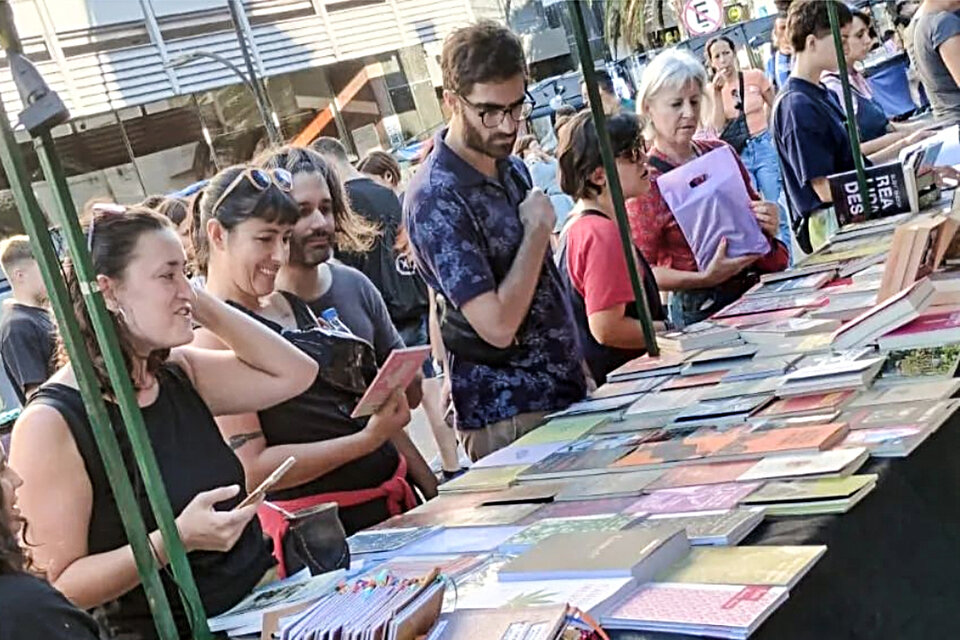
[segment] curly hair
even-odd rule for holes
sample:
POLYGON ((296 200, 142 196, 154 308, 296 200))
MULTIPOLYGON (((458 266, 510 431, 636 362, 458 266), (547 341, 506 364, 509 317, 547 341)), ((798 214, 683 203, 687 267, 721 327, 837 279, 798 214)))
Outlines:
MULTIPOLYGON (((23 572, 30 564, 30 558, 21 545, 17 536, 13 531, 10 523, 6 521, 4 506, 3 495, 0 491, 0 576, 23 572)), ((0 444, 0 472, 6 464, 6 459, 3 447, 0 444)))
MULTIPOLYGON (((127 207, 123 213, 93 209, 85 231, 90 236, 90 251, 94 274, 122 280, 132 259, 141 236, 147 233, 173 229, 172 223, 160 214, 140 206, 127 207), (91 235, 90 224, 93 228, 91 235)), ((100 389, 106 393, 112 393, 112 387, 104 358, 95 335, 92 322, 83 299, 82 287, 71 259, 67 256, 62 263, 63 272, 74 313, 79 326, 86 354, 92 363, 100 389)), ((117 335, 126 368, 135 384, 134 370, 135 353, 128 330, 117 313, 112 318, 114 329, 117 335)), ((169 348, 151 352, 147 360, 147 371, 154 375, 169 355, 169 348)), ((60 367, 69 363, 69 357, 61 335, 58 340, 57 358, 60 367)))
POLYGON ((354 212, 350 206, 339 175, 332 165, 319 153, 311 148, 290 145, 267 151, 254 161, 256 165, 266 168, 284 168, 294 176, 305 173, 314 174, 324 180, 330 192, 335 224, 337 250, 355 253, 366 253, 371 250, 377 237, 382 233, 380 227, 354 212))

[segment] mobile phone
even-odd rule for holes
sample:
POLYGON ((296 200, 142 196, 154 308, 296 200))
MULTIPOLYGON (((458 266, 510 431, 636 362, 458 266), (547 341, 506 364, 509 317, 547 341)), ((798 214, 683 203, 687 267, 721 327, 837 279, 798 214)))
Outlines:
POLYGON ((245 507, 255 502, 280 480, 293 465, 296 461, 295 457, 290 456, 282 463, 253 491, 246 496, 233 510, 245 507))

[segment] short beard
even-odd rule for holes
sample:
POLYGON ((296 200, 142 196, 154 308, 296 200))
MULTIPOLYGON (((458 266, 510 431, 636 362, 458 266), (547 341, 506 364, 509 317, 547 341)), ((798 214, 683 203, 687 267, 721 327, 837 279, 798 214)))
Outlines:
POLYGON ((517 131, 512 136, 509 144, 504 143, 504 147, 485 139, 482 132, 471 124, 465 117, 463 121, 464 137, 464 145, 477 152, 498 160, 503 159, 511 155, 513 147, 517 137, 517 131))
POLYGON ((328 261, 332 256, 334 247, 330 246, 324 249, 305 251, 303 247, 295 245, 291 242, 290 254, 288 259, 288 263, 295 266, 302 266, 312 268, 328 261))

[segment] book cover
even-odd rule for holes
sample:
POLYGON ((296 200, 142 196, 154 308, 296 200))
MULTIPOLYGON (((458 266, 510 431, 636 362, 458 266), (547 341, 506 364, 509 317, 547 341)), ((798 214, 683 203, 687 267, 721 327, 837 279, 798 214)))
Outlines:
POLYGON ((721 450, 738 439, 741 434, 741 430, 733 429, 724 431, 716 430, 706 434, 693 434, 689 436, 642 443, 636 449, 613 464, 613 468, 637 467, 668 464, 678 462, 696 460, 706 457, 721 450))
POLYGON ((426 640, 515 640, 519 638, 528 638, 540 640, 556 640, 565 626, 567 608, 564 604, 540 607, 514 608, 499 610, 459 610, 442 614, 426 640))
POLYGON ((691 351, 695 349, 715 347, 738 339, 738 332, 733 328, 706 321, 702 321, 687 326, 680 330, 664 332, 658 336, 658 344, 662 349, 670 351, 691 351))
POLYGON ((752 396, 750 397, 721 399, 721 400, 702 401, 687 410, 683 411, 674 419, 675 423, 737 417, 745 417, 769 403, 774 396, 752 396))
POLYGON ((553 442, 524 446, 514 444, 499 450, 473 463, 470 468, 476 470, 481 468, 526 465, 530 465, 540 461, 564 446, 564 442, 553 442))
POLYGON ((960 343, 936 345, 935 346, 892 350, 888 354, 880 375, 883 379, 900 378, 954 378, 960 363, 960 343))
POLYGON ((394 391, 407 388, 419 372, 424 361, 430 353, 430 345, 424 345, 393 350, 380 368, 373 382, 369 385, 361 399, 352 412, 351 417, 355 418, 373 415, 389 398, 394 391))
POLYGON ((612 578, 606 579, 554 580, 513 582, 501 582, 495 581, 481 585, 472 585, 459 588, 456 605, 458 610, 465 609, 511 609, 520 607, 571 604, 589 613, 602 608, 603 604, 633 586, 633 580, 629 578, 612 578))
MULTIPOLYGON (((907 213, 911 211, 910 199, 903 166, 898 160, 884 164, 865 167, 871 219, 907 213)), ((857 176, 855 170, 828 176, 828 180, 836 214, 841 228, 849 224, 866 220, 866 209, 859 188, 857 176)))
POLYGON ((911 285, 842 325, 833 335, 833 344, 838 348, 848 348, 867 343, 918 317, 928 306, 935 292, 934 288, 928 279, 923 279, 911 285))
POLYGON ((514 446, 527 446, 546 443, 574 441, 609 419, 604 416, 592 416, 588 415, 572 418, 554 419, 523 436, 514 442, 514 446))
POLYGON ((667 527, 663 529, 580 532, 554 535, 502 566, 498 574, 500 582, 549 579, 612 578, 633 576, 639 580, 652 577, 684 556, 689 550, 689 543, 683 531, 667 527), (569 553, 575 549, 578 553, 569 553))
POLYGON ((671 390, 714 385, 720 382, 729 371, 724 369, 701 374, 676 376, 662 387, 663 390, 671 390))
POLYGON ((740 344, 735 346, 709 349, 692 356, 687 359, 687 364, 692 365, 698 365, 708 363, 713 363, 720 361, 748 359, 756 353, 756 346, 740 344))
POLYGON ((737 482, 731 483, 689 486, 653 491, 642 497, 627 509, 627 513, 642 513, 655 514, 723 510, 734 508, 747 496, 759 487, 761 483, 751 482, 737 482))
POLYGON ((706 401, 726 399, 737 397, 766 396, 774 395, 782 383, 783 377, 773 376, 768 378, 752 379, 722 383, 711 388, 700 400, 706 401))
POLYGON ((434 527, 390 529, 360 531, 347 539, 351 555, 358 555, 368 553, 378 553, 397 550, 411 543, 424 538, 437 532, 440 528, 434 527))
POLYGON ((570 452, 558 452, 524 470, 518 477, 521 480, 540 478, 561 478, 574 474, 583 474, 590 475, 603 473, 606 468, 632 451, 632 447, 620 447, 617 448, 570 452))
POLYGON ((866 447, 872 457, 904 457, 909 455, 932 434, 932 430, 920 425, 896 426, 852 430, 840 445, 842 447, 866 447))
POLYGON ((958 408, 956 400, 947 400, 934 402, 924 401, 886 404, 854 408, 842 412, 836 420, 847 422, 851 429, 857 429, 915 424, 921 424, 935 429, 958 408))
POLYGON ((499 548, 503 553, 521 553, 554 535, 572 533, 602 531, 618 531, 627 527, 638 516, 617 514, 566 518, 546 518, 530 525, 504 542, 499 548))
POLYGON ((749 341, 753 339, 768 340, 834 331, 841 323, 836 320, 821 320, 801 317, 765 323, 742 330, 741 334, 744 339, 749 341))
POLYGON ((652 376, 659 376, 671 371, 676 372, 687 358, 697 353, 697 351, 684 353, 678 352, 665 352, 657 356, 644 355, 628 362, 608 374, 608 380, 614 381, 652 376))
POLYGON ((764 512, 762 508, 736 508, 724 511, 714 511, 688 515, 660 514, 639 521, 630 525, 630 528, 640 528, 659 527, 666 524, 683 528, 693 546, 717 545, 736 545, 764 520, 764 512))
POLYGON ((915 382, 899 381, 891 383, 878 383, 871 389, 861 394, 849 404, 849 408, 869 407, 878 405, 926 401, 941 401, 952 397, 960 388, 960 380, 950 379, 943 380, 925 380, 921 383, 915 382))
POLYGON ((686 557, 657 576, 657 582, 704 584, 744 584, 787 587, 792 588, 826 551, 826 546, 819 545, 803 546, 783 546, 752 545, 744 546, 693 548, 686 557))
POLYGON ((884 350, 926 347, 935 347, 949 343, 960 341, 960 310, 952 308, 943 312, 936 306, 904 325, 878 338, 878 345, 884 350))
POLYGON ((602 385, 589 395, 595 399, 634 395, 644 393, 650 392, 660 387, 662 384, 671 379, 671 376, 660 376, 631 380, 627 380, 619 382, 608 382, 602 385))
POLYGON ((846 498, 860 491, 865 486, 876 481, 878 477, 874 474, 865 474, 861 475, 853 475, 843 478, 825 478, 813 480, 781 481, 772 481, 767 483, 760 489, 744 499, 743 504, 762 505, 775 503, 798 502, 846 498))
POLYGON ((766 454, 804 451, 809 452, 822 450, 830 448, 839 442, 847 435, 848 429, 847 425, 842 423, 829 423, 821 425, 790 427, 767 430, 758 430, 743 434, 734 441, 717 451, 714 456, 760 457, 766 454))
POLYGON ((650 415, 677 412, 697 402, 701 396, 709 390, 703 387, 685 388, 643 395, 631 405, 625 413, 625 417, 636 416, 646 416, 650 415))
POLYGON ((745 294, 754 297, 762 297, 772 295, 780 295, 786 293, 808 292, 820 289, 833 279, 835 274, 827 271, 809 274, 800 274, 795 277, 771 282, 760 282, 752 288, 745 294))
POLYGON ((508 539, 523 530, 524 526, 514 525, 507 526, 489 526, 461 527, 444 529, 427 538, 422 539, 406 546, 402 550, 402 554, 407 556, 430 555, 465 554, 484 553, 494 551, 508 539))
POLYGON ((719 637, 746 638, 787 599, 787 589, 780 587, 729 585, 707 585, 648 583, 613 608, 609 614, 601 616, 600 623, 609 629, 632 629, 678 633, 691 632, 702 634, 706 631, 719 637))
POLYGON ((614 413, 626 407, 643 394, 635 394, 633 395, 608 397, 596 399, 587 399, 573 404, 561 411, 548 415, 546 419, 554 419, 584 415, 588 414, 609 413, 614 413))
POLYGON ((732 315, 719 318, 715 316, 711 321, 742 330, 743 329, 760 324, 803 316, 807 311, 804 307, 792 308, 751 314, 739 315, 732 315))
POLYGON ((798 416, 834 412, 852 400, 858 393, 853 390, 847 390, 825 393, 816 393, 785 398, 775 401, 757 413, 754 417, 761 418, 776 418, 788 416, 798 416))
POLYGON ((796 362, 800 356, 794 354, 760 358, 755 357, 752 361, 738 365, 727 373, 721 381, 726 382, 734 382, 748 380, 753 380, 775 376, 779 376, 786 372, 792 364, 796 362))
POLYGON ((770 456, 762 459, 750 469, 740 476, 739 480, 742 482, 794 477, 812 477, 834 475, 851 475, 869 458, 867 449, 860 447, 837 449, 806 454, 793 454, 770 456))
POLYGON ((790 309, 818 307, 827 303, 828 297, 818 294, 790 294, 792 295, 774 296, 759 298, 743 298, 729 305, 713 316, 713 318, 721 318, 740 315, 753 314, 790 309))
POLYGON ((462 475, 441 485, 439 489, 440 493, 465 492, 474 492, 506 489, 514 483, 519 473, 528 467, 524 464, 504 467, 493 467, 468 471, 462 475))
POLYGON ((593 478, 586 478, 577 482, 568 483, 566 487, 558 493, 555 499, 559 501, 571 501, 610 497, 618 497, 639 496, 646 487, 663 475, 661 471, 633 471, 624 473, 611 473, 593 478))
POLYGON ((210 630, 215 633, 255 625, 261 621, 265 613, 300 603, 318 599, 332 592, 336 586, 345 578, 345 571, 341 569, 335 571, 305 578, 298 574, 276 582, 257 588, 229 610, 208 620, 210 630))
POLYGON ((522 525, 529 525, 546 518, 578 517, 595 515, 618 514, 636 502, 636 497, 624 497, 622 498, 604 498, 576 501, 558 501, 542 505, 539 511, 516 523, 522 525))
POLYGON ((756 463, 752 459, 743 461, 731 461, 709 462, 701 464, 678 466, 664 471, 662 476, 647 487, 649 491, 691 486, 730 483, 736 482, 740 476, 756 463))
POLYGON ((440 525, 447 527, 486 526, 512 525, 536 512, 543 503, 524 503, 522 504, 511 504, 427 511, 417 513, 409 512, 392 517, 369 530, 374 531, 387 529, 432 527, 440 525))

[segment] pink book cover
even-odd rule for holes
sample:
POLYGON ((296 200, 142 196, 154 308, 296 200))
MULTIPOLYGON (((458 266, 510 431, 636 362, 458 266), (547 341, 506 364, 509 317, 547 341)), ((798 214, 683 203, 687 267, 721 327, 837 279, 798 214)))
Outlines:
POLYGON ((946 330, 960 328, 960 310, 953 309, 949 311, 925 313, 907 324, 886 334, 885 337, 889 337, 920 334, 932 331, 946 330))
POLYGON ((387 400, 394 391, 398 389, 404 390, 412 382, 430 351, 429 345, 393 350, 380 369, 377 375, 351 414, 352 418, 364 417, 374 414, 387 400))
POLYGON ((626 497, 624 498, 605 498, 589 500, 554 502, 543 505, 534 513, 520 520, 516 524, 525 525, 531 524, 545 518, 560 518, 581 517, 623 513, 625 509, 637 501, 635 497, 626 497))
POLYGON ((671 513, 680 513, 715 510, 726 510, 737 506, 741 500, 761 486, 760 482, 746 482, 742 483, 729 483, 680 487, 655 491, 642 497, 632 505, 626 509, 626 513, 648 513, 652 514, 671 513))
POLYGON ((746 460, 744 461, 720 462, 680 466, 668 470, 659 478, 645 489, 649 491, 698 485, 705 485, 735 482, 740 476, 755 464, 755 460, 746 460))
POLYGON ((790 319, 802 316, 807 310, 803 308, 795 308, 745 315, 736 315, 719 318, 712 318, 711 321, 720 324, 740 329, 756 325, 765 323, 790 319))
POLYGON ((707 626, 750 629, 761 622, 787 595, 784 587, 658 583, 649 583, 614 609, 609 618, 620 620, 634 620, 652 623, 666 623, 695 626, 707 626))

